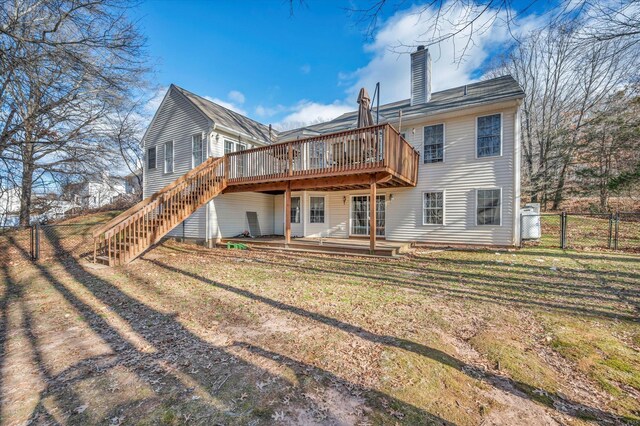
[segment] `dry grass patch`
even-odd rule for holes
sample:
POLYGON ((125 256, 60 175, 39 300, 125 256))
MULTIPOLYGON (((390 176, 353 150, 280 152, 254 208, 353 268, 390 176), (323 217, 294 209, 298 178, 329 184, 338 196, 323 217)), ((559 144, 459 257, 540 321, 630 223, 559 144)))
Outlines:
POLYGON ((2 262, 0 366, 1 416, 6 424, 59 422, 77 424, 368 424, 490 423, 579 424, 591 418, 604 422, 638 422, 639 354, 638 298, 640 275, 637 257, 535 250, 512 251, 419 251, 402 260, 372 259, 265 251, 209 250, 169 241, 124 268, 93 269, 72 259, 51 259, 35 264, 21 258, 22 250, 10 246, 11 258, 2 262))

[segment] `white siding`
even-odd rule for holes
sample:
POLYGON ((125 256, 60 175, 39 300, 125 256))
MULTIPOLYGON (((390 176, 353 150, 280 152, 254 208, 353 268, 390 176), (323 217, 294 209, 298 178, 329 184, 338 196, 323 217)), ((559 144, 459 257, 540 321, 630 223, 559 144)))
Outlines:
POLYGON ((445 120, 445 159, 443 163, 423 164, 423 126, 443 121, 426 122, 405 129, 408 140, 421 154, 417 188, 394 190, 394 200, 387 204, 386 237, 390 240, 508 245, 514 244, 514 185, 514 126, 516 110, 512 109, 492 111, 488 109, 480 114, 461 116, 445 120), (476 158, 476 116, 502 112, 502 155, 498 157, 476 158), (476 189, 502 188, 502 224, 498 226, 476 226, 476 189), (433 225, 422 225, 422 194, 426 191, 445 191, 445 224, 441 226, 433 225))
MULTIPOLYGON (((154 193, 189 171, 192 167, 192 136, 197 133, 207 132, 210 126, 209 121, 187 100, 175 90, 170 90, 158 111, 145 137, 145 157, 143 185, 143 193, 145 198, 154 193), (164 173, 164 143, 174 140, 174 173, 164 173), (157 169, 148 170, 146 160, 146 149, 156 145, 157 155, 157 169)), ((179 224, 168 234, 172 236, 195 238, 204 238, 206 226, 206 208, 202 207, 186 220, 184 224, 179 224)))
POLYGON ((239 193, 223 194, 216 197, 210 202, 211 207, 210 211, 211 237, 214 239, 233 237, 249 230, 246 214, 247 211, 253 211, 257 213, 262 235, 269 235, 274 233, 274 200, 275 196, 267 194, 248 192, 246 193, 239 193))
POLYGON ((276 195, 274 198, 274 214, 273 212, 274 220, 274 235, 284 235, 284 218, 283 214, 284 210, 284 195, 276 195))
MULTIPOLYGON (((499 110, 486 110, 479 114, 427 121, 414 125, 402 126, 408 141, 421 153, 417 188, 379 189, 377 194, 386 196, 386 235, 387 240, 500 245, 511 245, 516 242, 514 235, 514 218, 518 215, 519 189, 515 184, 519 179, 514 144, 516 108, 499 110), (475 125, 477 116, 490 114, 502 112, 502 156, 476 159, 475 125), (476 189, 502 188, 502 222, 500 226, 476 226, 476 189), (445 122, 445 159, 443 163, 423 164, 423 126, 445 122), (445 191, 445 225, 423 225, 422 208, 422 198, 425 191, 445 191)), ((303 212, 305 236, 317 237, 321 236, 347 238, 350 232, 351 195, 369 195, 369 190, 359 191, 327 192, 309 192, 304 195, 303 212), (324 225, 309 223, 308 198, 316 194, 326 194, 326 220, 324 225)), ((274 213, 283 220, 282 207, 274 213)), ((292 236, 297 234, 292 225, 292 236)))

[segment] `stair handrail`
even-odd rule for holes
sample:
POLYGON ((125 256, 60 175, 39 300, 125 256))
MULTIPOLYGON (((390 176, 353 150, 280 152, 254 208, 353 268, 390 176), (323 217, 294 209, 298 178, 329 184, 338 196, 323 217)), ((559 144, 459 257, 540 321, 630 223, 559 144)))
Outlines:
POLYGON ((96 226, 93 230, 93 237, 96 238, 134 215, 155 201, 160 201, 168 192, 189 180, 208 168, 216 165, 220 162, 226 162, 226 156, 221 157, 211 157, 188 172, 148 197, 141 201, 104 224, 96 226))

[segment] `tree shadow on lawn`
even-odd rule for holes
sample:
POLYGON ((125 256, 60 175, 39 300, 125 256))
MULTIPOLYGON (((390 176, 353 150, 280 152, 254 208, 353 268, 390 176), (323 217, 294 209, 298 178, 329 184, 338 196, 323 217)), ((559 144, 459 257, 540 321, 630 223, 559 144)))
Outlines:
POLYGON ((184 276, 270 306, 338 329, 371 342, 410 351, 438 362, 455 369, 473 378, 488 384, 499 390, 512 394, 520 398, 534 400, 562 413, 578 418, 595 418, 601 421, 616 423, 623 419, 617 415, 567 399, 558 394, 535 388, 531 385, 500 376, 464 362, 442 351, 401 338, 373 333, 365 329, 322 314, 308 311, 302 308, 285 303, 256 294, 249 291, 216 281, 188 271, 183 270, 156 260, 146 260, 151 263, 175 274, 184 276))
MULTIPOLYGON (((489 303, 508 304, 552 310, 576 316, 587 316, 638 322, 640 317, 633 312, 639 312, 638 303, 629 299, 638 297, 635 290, 612 288, 603 284, 591 285, 580 285, 552 282, 549 276, 539 276, 537 280, 531 277, 531 271, 514 268, 510 271, 501 271, 494 269, 488 269, 481 273, 481 266, 489 264, 504 269, 511 265, 501 264, 493 265, 490 261, 473 263, 478 272, 462 272, 455 269, 463 262, 439 259, 442 268, 393 264, 372 264, 365 261, 359 261, 302 255, 297 255, 297 259, 320 260, 324 265, 316 266, 291 262, 291 258, 285 255, 278 255, 276 260, 258 259, 256 263, 281 268, 285 263, 288 269, 299 271, 306 274, 313 273, 347 276, 361 279, 372 282, 417 290, 435 292, 444 296, 489 303), (409 274, 398 275, 396 269, 405 269, 409 274), (629 308, 626 313, 615 303, 625 305, 629 308), (356 267, 366 268, 366 272, 357 272, 356 267), (609 302, 608 306, 602 303, 609 302)), ((576 279, 578 272, 585 274, 585 271, 567 271, 556 277, 563 279, 576 279)), ((595 273, 586 272, 589 282, 599 282, 595 273)), ((234 256, 216 253, 216 256, 221 256, 234 260, 234 256)))
MULTIPOLYGON (((74 384, 97 377, 107 370, 116 366, 124 366, 154 391, 153 397, 145 399, 150 403, 158 403, 161 398, 171 401, 180 396, 190 396, 196 388, 214 400, 222 389, 229 394, 240 397, 244 389, 238 383, 250 383, 251 374, 268 378, 284 387, 290 385, 286 380, 229 352, 225 347, 216 346, 191 333, 171 315, 164 314, 129 296, 108 281, 88 271, 73 258, 68 257, 50 266, 60 265, 73 280, 127 323, 135 333, 152 345, 154 352, 141 351, 117 328, 113 326, 86 302, 45 264, 33 263, 36 270, 82 317, 84 321, 111 349, 112 353, 81 361, 57 374, 51 374, 39 353, 40 345, 33 331, 34 326, 30 315, 25 323, 40 373, 46 380, 44 391, 40 393, 38 406, 31 415, 30 422, 49 422, 52 415, 43 403, 44 398, 51 397, 63 406, 76 407, 84 401, 74 392, 74 384)), ((445 420, 424 410, 373 389, 366 389, 350 383, 323 369, 297 362, 300 366, 311 369, 332 381, 343 383, 351 388, 360 389, 369 399, 387 399, 398 409, 418 415, 426 423, 451 424, 445 420)), ((236 421, 238 416, 247 414, 224 411, 204 401, 184 397, 195 411, 208 415, 206 423, 213 421, 212 417, 236 421)), ((135 400, 112 407, 110 411, 102 420, 117 417, 138 406, 145 401, 135 400)), ((94 422, 83 414, 68 411, 64 412, 70 423, 84 424, 94 422)), ((24 297, 16 283, 10 282, 15 297, 24 297)), ((340 422, 329 410, 328 422, 340 422)), ((54 236, 48 235, 52 244, 61 247, 54 236)), ((261 407, 250 407, 249 415, 253 415, 261 407)), ((305 400, 302 396, 306 389, 297 388, 301 400, 305 400)), ((6 326, 4 332, 1 342, 6 342, 6 326)), ((28 259, 28 253, 21 249, 23 257, 28 259)))

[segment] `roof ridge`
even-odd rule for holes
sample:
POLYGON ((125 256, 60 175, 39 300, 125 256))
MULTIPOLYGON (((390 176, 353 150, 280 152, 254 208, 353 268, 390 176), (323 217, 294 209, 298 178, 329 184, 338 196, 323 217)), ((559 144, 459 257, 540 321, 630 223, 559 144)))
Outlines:
MULTIPOLYGON (((220 108, 233 115, 237 115, 254 123, 264 127, 268 129, 269 125, 262 123, 247 116, 224 106, 216 102, 210 100, 202 96, 181 87, 173 83, 171 83, 170 87, 173 86, 184 94, 191 95, 198 98, 204 102, 212 104, 220 108)), ((276 136, 278 132, 272 127, 272 130, 276 136)), ((195 105, 197 108, 202 109, 198 107, 200 106, 195 105)))

